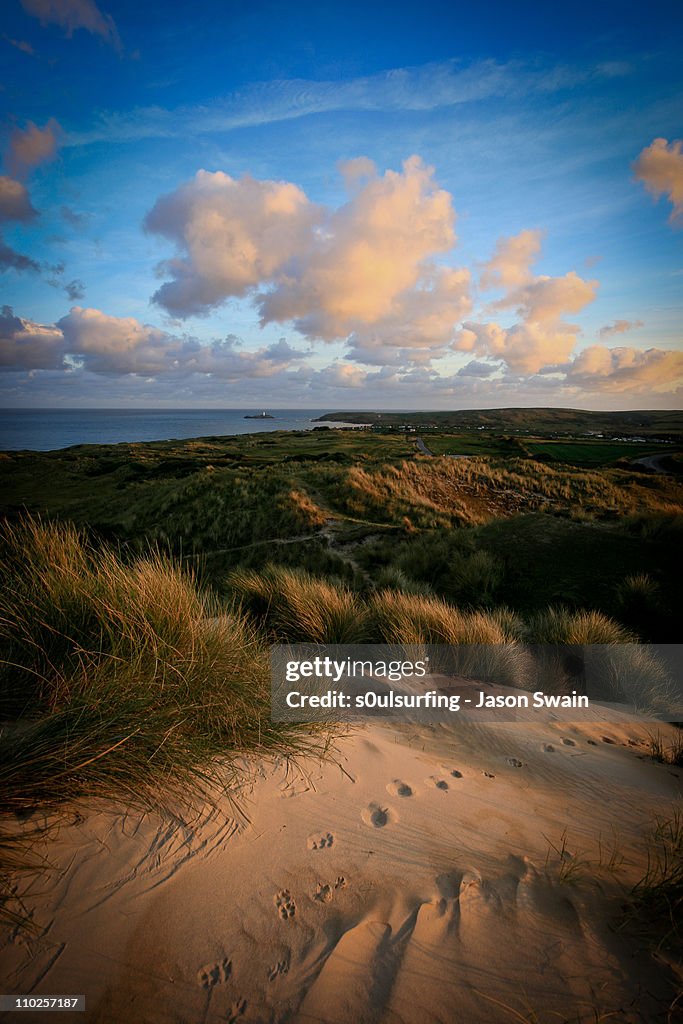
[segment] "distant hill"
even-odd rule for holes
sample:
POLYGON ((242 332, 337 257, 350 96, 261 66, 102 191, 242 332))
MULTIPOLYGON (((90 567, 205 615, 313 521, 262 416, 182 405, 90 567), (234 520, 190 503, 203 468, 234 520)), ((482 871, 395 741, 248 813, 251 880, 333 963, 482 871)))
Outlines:
POLYGON ((504 408, 502 409, 400 412, 334 411, 319 417, 319 421, 332 421, 397 427, 409 425, 425 429, 469 429, 486 428, 504 432, 558 435, 600 433, 610 436, 653 436, 680 440, 683 436, 683 410, 644 410, 611 412, 558 408, 504 408))

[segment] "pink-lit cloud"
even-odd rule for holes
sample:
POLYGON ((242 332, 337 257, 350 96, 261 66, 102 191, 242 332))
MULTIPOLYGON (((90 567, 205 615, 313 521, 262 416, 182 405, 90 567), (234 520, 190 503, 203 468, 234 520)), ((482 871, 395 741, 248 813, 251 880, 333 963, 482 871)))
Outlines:
POLYGON ((484 267, 482 278, 489 287, 501 287, 506 289, 502 297, 493 302, 491 308, 498 313, 512 308, 520 321, 507 328, 494 321, 465 321, 453 342, 453 349, 504 362, 514 373, 533 374, 550 367, 567 363, 575 347, 580 328, 564 319, 566 315, 579 312, 594 299, 598 285, 596 281, 586 281, 573 271, 561 276, 534 275, 529 267, 539 252, 540 233, 532 231, 524 231, 512 238, 499 240, 493 257, 484 267))
POLYGON ((645 350, 629 347, 619 347, 611 348, 595 345, 587 348, 577 355, 567 372, 567 379, 587 391, 635 392, 640 393, 671 391, 680 388, 683 381, 683 351, 650 348, 645 350))
POLYGON ((54 158, 56 154, 62 132, 59 123, 52 117, 42 129, 30 120, 25 129, 15 129, 11 134, 5 160, 12 175, 21 177, 31 169, 54 158))
POLYGON ((62 28, 69 37, 78 29, 83 29, 101 38, 116 49, 120 49, 121 43, 115 22, 109 14, 102 12, 93 0, 21 0, 22 7, 30 15, 38 18, 43 25, 54 24, 62 28))
POLYGON ((542 233, 537 230, 523 230, 518 235, 499 239, 492 258, 485 265, 480 280, 481 285, 484 289, 501 287, 509 288, 522 286, 532 280, 531 266, 541 250, 542 233))
POLYGON ((66 369, 70 372, 83 369, 99 375, 121 376, 130 374, 147 377, 182 378, 196 374, 233 381, 243 378, 267 378, 302 362, 308 353, 294 349, 283 339, 254 351, 241 350, 239 340, 232 335, 205 345, 189 336, 176 336, 131 317, 114 317, 96 309, 76 306, 54 325, 41 325, 15 316, 10 307, 4 307, 0 319, 0 366, 7 370, 66 369))
POLYGON ((656 138, 649 147, 643 149, 634 164, 634 170, 637 178, 642 181, 649 192, 656 198, 665 195, 673 207, 669 219, 673 223, 679 221, 683 215, 683 162, 682 141, 669 142, 663 138, 656 138))
MULTIPOLYGON (((260 381, 272 396, 296 389, 297 394, 377 388, 390 391, 400 387, 408 394, 440 393, 467 396, 478 394, 495 397, 496 389, 526 388, 528 392, 548 392, 547 375, 521 370, 526 358, 471 360, 455 372, 420 365, 409 368, 382 366, 370 371, 349 360, 333 359, 326 367, 314 368, 308 360, 312 353, 295 349, 284 339, 254 351, 245 350, 234 336, 204 344, 192 337, 174 335, 131 317, 114 317, 101 311, 76 306, 56 324, 39 324, 18 316, 7 306, 0 313, 0 369, 20 374, 59 373, 72 380, 79 377, 155 381, 162 383, 200 381, 214 389, 220 385, 244 386, 247 381, 260 381), (498 367, 503 363, 509 368, 501 375, 498 367)), ((552 388, 576 396, 584 394, 667 394, 679 392, 683 386, 683 352, 659 349, 609 348, 594 344, 560 366, 553 366, 552 388)), ((487 352, 509 352, 510 341, 497 325, 490 325, 487 352)), ((474 331, 473 349, 480 344, 474 331)))
POLYGON ((172 278, 155 293, 154 300, 173 315, 181 317, 209 311, 231 297, 241 297, 268 281, 286 274, 295 260, 313 243, 313 230, 320 218, 319 211, 296 185, 284 182, 259 181, 248 175, 237 180, 222 172, 213 173, 202 170, 190 181, 157 201, 145 220, 146 230, 165 236, 176 244, 180 255, 161 264, 160 272, 172 278))
POLYGON ((293 322, 299 333, 310 339, 334 340, 348 337, 356 358, 376 361, 378 352, 390 347, 424 360, 424 351, 434 353, 448 345, 458 322, 470 311, 469 271, 434 265, 434 258, 449 251, 455 243, 455 215, 450 194, 436 186, 433 170, 412 156, 399 172, 379 173, 371 161, 362 157, 339 165, 350 197, 335 211, 312 203, 301 189, 288 182, 259 181, 247 176, 237 181, 224 173, 200 171, 194 179, 158 201, 145 220, 147 229, 175 241, 178 254, 161 265, 160 274, 170 277, 153 298, 172 315, 183 316, 206 312, 232 297, 250 296, 260 312, 261 324, 293 322))
POLYGON ((0 223, 12 221, 17 222, 28 222, 38 215, 31 202, 28 191, 22 183, 6 175, 0 175, 0 223))
POLYGON ((604 326, 598 332, 601 338, 609 337, 629 332, 644 326, 644 322, 639 320, 633 321, 622 319, 618 319, 612 323, 604 326))

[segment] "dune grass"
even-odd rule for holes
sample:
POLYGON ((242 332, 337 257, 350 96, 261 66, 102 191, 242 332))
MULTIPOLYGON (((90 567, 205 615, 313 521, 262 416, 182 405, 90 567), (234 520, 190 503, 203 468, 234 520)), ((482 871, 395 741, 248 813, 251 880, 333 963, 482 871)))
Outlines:
POLYGON ((238 570, 229 575, 228 585, 242 607, 250 612, 258 623, 273 639, 297 642, 336 644, 369 642, 371 638, 367 627, 367 614, 357 597, 343 584, 315 577, 303 570, 270 565, 261 572, 238 570))
POLYGON ((385 587, 364 599, 341 584, 315 578, 306 572, 270 565, 262 573, 238 570, 229 575, 228 584, 241 609, 252 615, 259 626, 275 640, 296 643, 423 645, 452 645, 461 648, 457 655, 446 651, 444 664, 433 664, 433 669, 450 667, 465 674, 520 686, 528 675, 528 659, 519 642, 524 629, 521 621, 507 609, 462 611, 437 597, 385 587))
POLYGON ((229 784, 234 775, 233 754, 247 750, 290 753, 324 750, 327 740, 323 734, 271 723, 268 651, 252 623, 236 612, 227 613, 214 597, 199 590, 192 576, 157 552, 127 563, 109 548, 94 549, 76 528, 30 520, 4 529, 0 559, 3 586, 0 595, 0 709, 6 723, 0 745, 0 810, 15 810, 46 803, 55 805, 75 796, 100 795, 153 806, 169 804, 181 795, 215 780, 215 758, 221 757, 221 778, 229 784))
POLYGON ((591 698, 627 703, 646 713, 677 714, 679 698, 655 653, 639 644, 627 629, 601 612, 556 606, 524 619, 509 608, 460 608, 404 579, 400 570, 387 570, 374 591, 362 594, 335 580, 318 578, 303 570, 270 565, 264 571, 234 570, 227 582, 240 611, 247 614, 272 641, 288 643, 343 644, 382 644, 430 647, 431 670, 481 679, 528 690, 543 689, 553 693, 588 683, 591 698), (571 667, 578 657, 578 668, 571 667))
POLYGON ((669 816, 656 818, 653 834, 648 845, 647 868, 642 878, 632 888, 621 925, 636 928, 656 952, 679 965, 683 965, 683 813, 676 808, 669 816))
POLYGON ((679 732, 672 737, 668 743, 663 738, 661 732, 650 734, 649 741, 649 750, 651 758, 659 763, 671 765, 677 767, 683 767, 683 730, 679 729, 679 732))
POLYGON ((448 668, 468 676, 525 688, 536 685, 529 645, 564 646, 588 645, 604 654, 596 661, 603 699, 626 700, 644 709, 664 709, 671 697, 666 677, 651 651, 634 643, 630 632, 601 613, 554 607, 525 620, 506 608, 459 608, 438 597, 385 586, 361 595, 342 583, 283 566, 234 571, 228 579, 234 602, 229 609, 178 565, 156 551, 127 561, 109 547, 94 547, 76 527, 30 519, 5 527, 0 539, 0 714, 5 723, 0 750, 0 809, 16 809, 84 794, 117 795, 159 803, 212 778, 215 758, 221 755, 229 771, 233 754, 245 750, 301 752, 324 751, 330 735, 270 722, 269 642, 352 643, 443 645, 452 647, 448 668))

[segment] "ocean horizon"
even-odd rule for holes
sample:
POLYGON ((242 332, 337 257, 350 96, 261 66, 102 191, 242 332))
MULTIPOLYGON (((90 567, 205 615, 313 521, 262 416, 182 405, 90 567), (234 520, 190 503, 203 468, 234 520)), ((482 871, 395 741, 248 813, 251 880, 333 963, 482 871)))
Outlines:
MULTIPOLYGON (((0 409, 0 450, 9 451, 29 450, 48 451, 86 444, 94 445, 159 441, 209 436, 224 436, 283 430, 310 430, 316 426, 315 420, 329 409, 265 409, 272 419, 246 419, 245 416, 259 416, 261 409, 68 409, 0 409)), ((346 428, 350 424, 337 424, 346 428)))

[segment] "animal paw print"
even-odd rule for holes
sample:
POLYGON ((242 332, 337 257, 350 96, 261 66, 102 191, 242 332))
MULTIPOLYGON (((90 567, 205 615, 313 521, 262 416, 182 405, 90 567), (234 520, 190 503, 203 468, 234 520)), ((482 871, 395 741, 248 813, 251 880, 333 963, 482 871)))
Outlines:
POLYGON ((328 884, 318 883, 316 891, 313 895, 314 899, 319 902, 326 903, 332 899, 332 887, 328 884))
POLYGON ((328 832, 320 836, 314 835, 308 839, 308 848, 312 850, 317 850, 331 847, 334 842, 334 837, 332 833, 328 832))
POLYGON ((228 1011, 226 1018, 227 1024, 237 1024, 238 1020, 244 1015, 247 1007, 247 1003, 246 999, 239 999, 234 1002, 228 1011))
POLYGON ((296 910, 296 904, 288 889, 284 889, 277 893, 274 899, 277 910, 280 916, 283 920, 287 920, 295 916, 296 910))
POLYGON ((283 960, 279 961, 269 968, 268 977, 269 981, 275 981, 280 976, 286 975, 288 973, 290 965, 289 956, 283 960))
POLYGON ((228 958, 224 958, 222 961, 207 965, 199 969, 197 976, 198 983, 206 990, 210 990, 218 984, 226 982, 230 976, 232 971, 232 963, 228 958))
POLYGON ((317 888, 312 898, 319 902, 326 903, 332 900, 334 891, 345 888, 348 884, 345 876, 338 876, 333 884, 319 882, 317 888))

